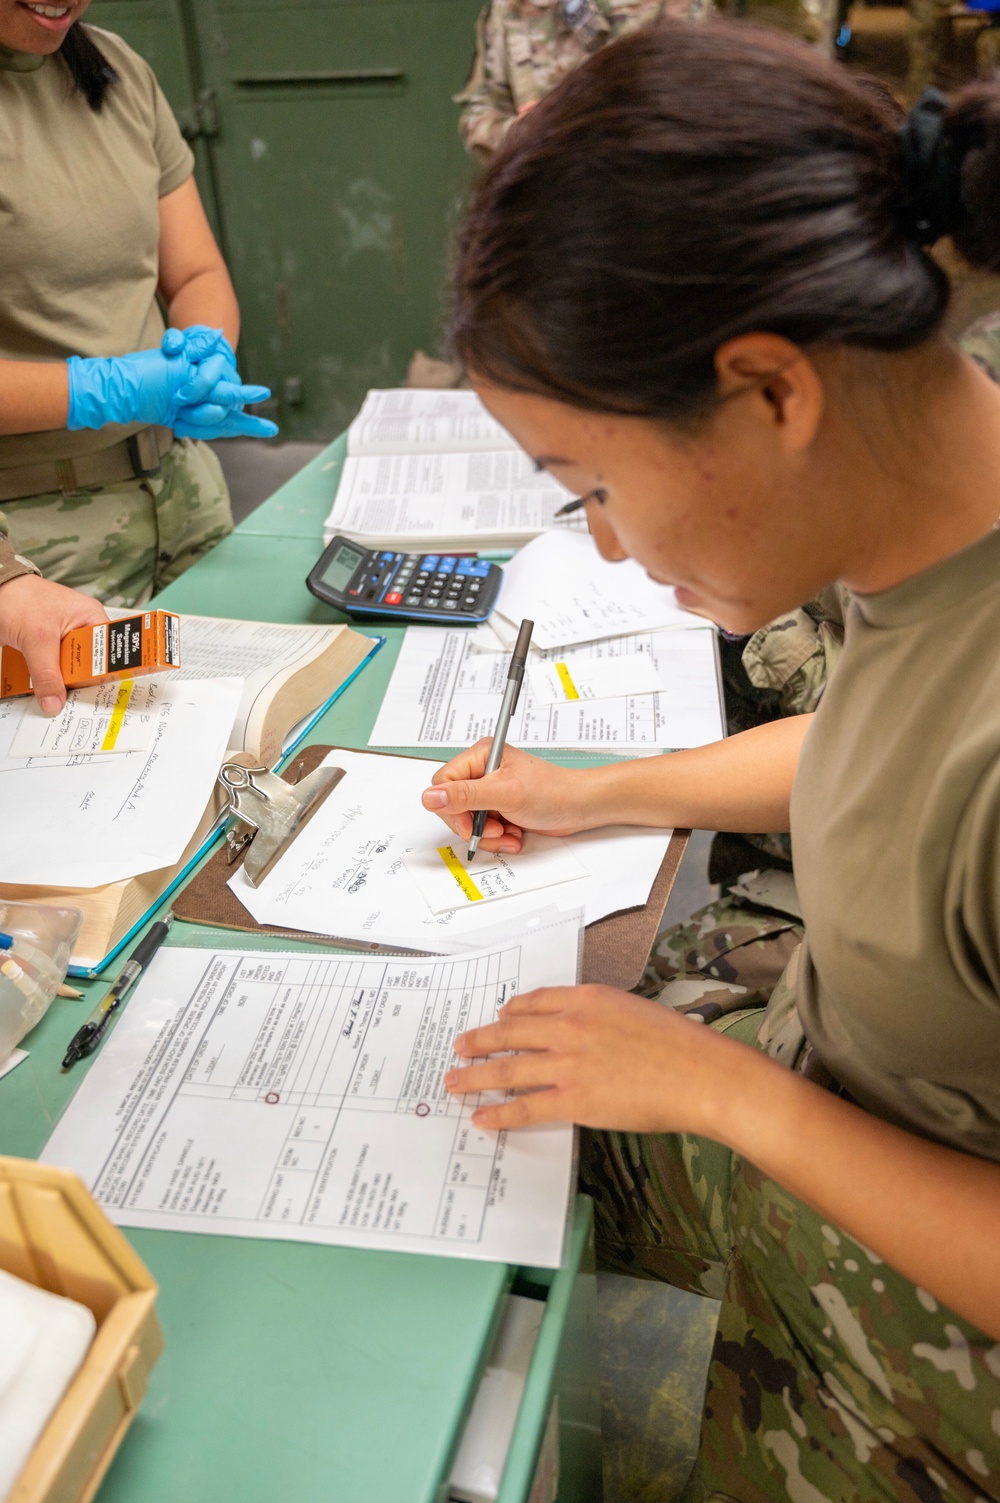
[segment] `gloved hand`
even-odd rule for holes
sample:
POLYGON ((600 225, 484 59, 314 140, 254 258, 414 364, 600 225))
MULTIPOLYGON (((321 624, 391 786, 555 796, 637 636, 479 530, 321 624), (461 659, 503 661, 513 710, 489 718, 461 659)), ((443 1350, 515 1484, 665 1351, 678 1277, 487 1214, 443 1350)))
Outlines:
POLYGON ((166 356, 158 349, 103 359, 72 357, 67 361, 69 377, 69 405, 67 427, 73 431, 83 428, 101 428, 107 424, 141 422, 172 427, 178 412, 186 405, 203 401, 221 384, 226 388, 220 404, 231 406, 262 399, 263 387, 244 388, 228 381, 231 366, 225 354, 212 355, 201 365, 193 365, 184 355, 166 356))
POLYGON ((233 371, 233 379, 237 381, 235 352, 221 329, 216 329, 203 325, 195 324, 183 329, 171 328, 166 330, 161 343, 162 352, 169 356, 181 354, 196 365, 212 355, 221 354, 226 355, 233 371))
MULTIPOLYGON (((275 422, 244 412, 240 406, 221 406, 213 399, 223 386, 222 382, 216 388, 212 401, 183 407, 172 425, 175 436, 201 440, 236 437, 249 437, 268 438, 276 436, 279 430, 275 422)), ((270 394, 269 388, 239 387, 241 391, 258 392, 262 394, 245 399, 254 402, 266 399, 270 394)))
POLYGON ((235 353, 222 331, 202 325, 191 325, 182 330, 168 329, 160 346, 167 355, 184 354, 190 361, 215 368, 215 361, 221 356, 228 362, 218 384, 204 404, 186 406, 172 426, 179 437, 202 439, 245 436, 265 438, 276 436, 278 426, 266 419, 242 412, 241 405, 264 400, 270 396, 270 389, 263 387, 243 387, 237 370, 235 353), (249 390, 255 395, 242 395, 249 390))

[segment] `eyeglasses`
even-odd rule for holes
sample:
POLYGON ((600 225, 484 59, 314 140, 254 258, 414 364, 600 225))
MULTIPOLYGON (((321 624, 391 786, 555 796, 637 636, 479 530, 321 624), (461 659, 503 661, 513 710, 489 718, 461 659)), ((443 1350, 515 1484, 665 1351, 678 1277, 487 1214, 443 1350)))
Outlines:
POLYGON ((555 517, 563 517, 573 514, 585 506, 590 500, 595 500, 602 504, 607 500, 607 492, 603 489, 597 488, 582 496, 572 499, 556 511, 555 517))

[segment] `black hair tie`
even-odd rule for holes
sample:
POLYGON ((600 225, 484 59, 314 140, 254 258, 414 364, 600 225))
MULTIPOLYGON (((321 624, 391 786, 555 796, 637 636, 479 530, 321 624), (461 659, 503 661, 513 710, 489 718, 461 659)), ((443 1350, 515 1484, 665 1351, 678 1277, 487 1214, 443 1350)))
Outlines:
POLYGON ((961 194, 961 173, 964 153, 945 129, 943 117, 948 101, 940 90, 930 87, 921 95, 898 134, 903 184, 902 224, 907 235, 923 247, 933 245, 938 239, 959 229, 967 217, 961 194))

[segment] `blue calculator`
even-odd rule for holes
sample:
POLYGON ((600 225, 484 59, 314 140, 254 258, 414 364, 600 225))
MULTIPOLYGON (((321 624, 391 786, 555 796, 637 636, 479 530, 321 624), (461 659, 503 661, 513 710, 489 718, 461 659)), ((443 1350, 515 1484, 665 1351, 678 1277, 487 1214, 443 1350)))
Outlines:
POLYGON ((423 622, 471 624, 486 620, 495 604, 503 573, 497 565, 474 557, 368 550, 341 535, 332 540, 306 579, 307 586, 315 596, 349 615, 360 618, 396 619, 423 622))

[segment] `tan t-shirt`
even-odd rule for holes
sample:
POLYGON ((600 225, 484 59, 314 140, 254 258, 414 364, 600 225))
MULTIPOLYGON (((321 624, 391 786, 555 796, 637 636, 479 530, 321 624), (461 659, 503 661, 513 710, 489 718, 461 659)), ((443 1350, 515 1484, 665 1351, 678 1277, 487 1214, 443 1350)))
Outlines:
POLYGON ((848 611, 844 652, 806 738, 792 797, 793 865, 808 932, 796 989, 801 1024, 822 1060, 860 1103, 883 1118, 962 1149, 1000 1162, 1000 531, 889 591, 855 598, 848 611))
MULTIPOLYGON (((98 113, 92 111, 57 54, 27 73, 0 67, 0 358, 36 361, 121 354, 158 345, 165 327, 155 297, 158 278, 158 199, 181 185, 193 171, 193 158, 149 66, 116 35, 90 27, 94 39, 120 76, 98 113)), ((110 428, 0 436, 0 468, 94 452, 116 442, 133 428, 110 428)))

